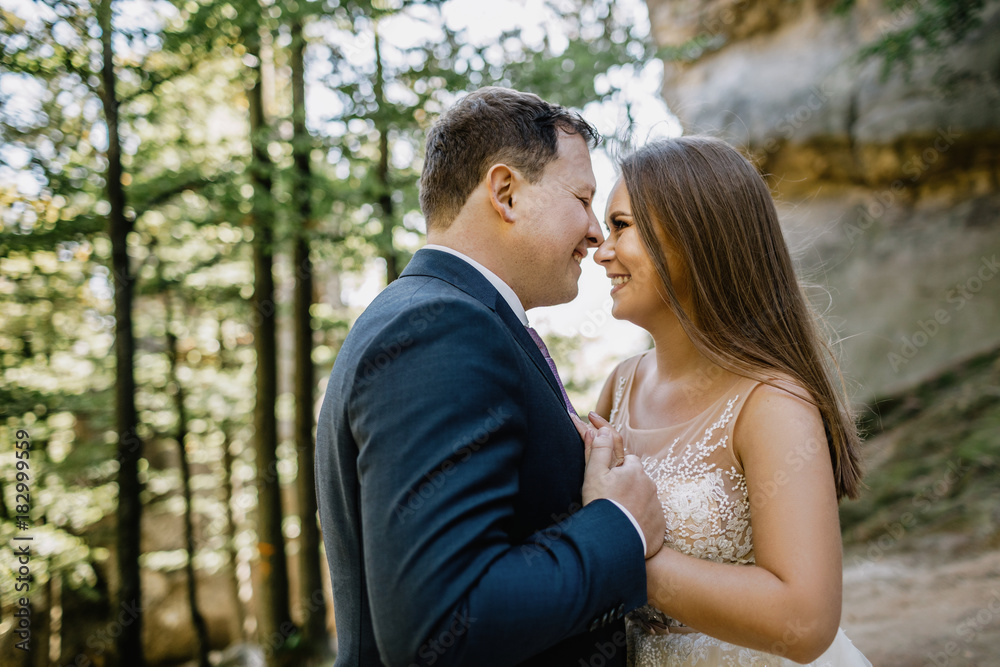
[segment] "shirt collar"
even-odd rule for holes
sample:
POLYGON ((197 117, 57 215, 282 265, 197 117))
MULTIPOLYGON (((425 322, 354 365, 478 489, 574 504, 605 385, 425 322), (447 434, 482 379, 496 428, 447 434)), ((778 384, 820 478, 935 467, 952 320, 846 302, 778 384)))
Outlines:
POLYGON ((494 286, 523 325, 528 327, 528 321, 525 309, 514 291, 501 279, 494 273, 478 262, 464 254, 449 247, 435 244, 426 244, 424 248, 445 252, 461 259, 466 262, 478 271, 494 286))

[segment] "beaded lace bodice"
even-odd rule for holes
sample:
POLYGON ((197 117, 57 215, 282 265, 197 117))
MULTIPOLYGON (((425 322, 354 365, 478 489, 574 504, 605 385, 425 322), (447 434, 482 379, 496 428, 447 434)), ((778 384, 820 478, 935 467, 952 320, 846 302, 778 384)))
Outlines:
POLYGON ((748 393, 757 383, 753 381, 742 381, 702 415, 680 425, 657 429, 633 429, 629 423, 627 405, 637 360, 630 360, 628 371, 617 379, 610 422, 624 435, 626 452, 639 455, 644 469, 656 484, 666 520, 665 545, 692 556, 717 562, 746 564, 754 562, 749 503, 745 478, 732 450, 731 439, 735 419, 748 393))

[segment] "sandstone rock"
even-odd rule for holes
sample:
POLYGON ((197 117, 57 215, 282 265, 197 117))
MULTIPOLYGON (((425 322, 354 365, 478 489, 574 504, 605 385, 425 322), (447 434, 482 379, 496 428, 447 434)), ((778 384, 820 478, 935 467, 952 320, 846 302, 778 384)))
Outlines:
POLYGON ((786 233, 799 252, 799 272, 829 293, 813 292, 842 341, 844 369, 856 381, 859 400, 904 386, 951 362, 1000 342, 1000 280, 991 267, 993 254, 1000 255, 1000 39, 1000 0, 988 0, 981 26, 938 56, 918 59, 908 74, 898 69, 884 79, 880 60, 858 61, 857 52, 882 34, 912 23, 916 0, 891 13, 882 0, 856 0, 846 15, 834 14, 831 1, 648 0, 654 37, 662 47, 702 44, 705 49, 683 49, 687 61, 665 63, 663 96, 688 133, 705 133, 726 138, 753 159, 772 185, 786 233))
MULTIPOLYGON (((859 2, 848 16, 840 16, 809 3, 795 3, 799 12, 765 32, 753 31, 747 36, 728 27, 723 30, 725 45, 689 63, 666 63, 662 94, 688 131, 714 133, 747 148, 776 150, 818 141, 836 144, 846 150, 865 144, 889 145, 912 136, 933 136, 944 129, 964 136, 974 132, 1000 133, 1000 41, 993 38, 1000 30, 1000 4, 994 0, 984 14, 984 24, 941 57, 918 60, 909 76, 898 70, 883 82, 881 62, 873 59, 860 64, 855 57, 861 47, 875 39, 883 28, 905 25, 906 17, 888 13, 877 3, 859 2)), ((657 25, 664 13, 656 8, 674 3, 649 0, 656 37, 677 32, 657 25)), ((682 42, 662 42, 662 46, 679 46, 682 42)), ((790 4, 761 2, 753 6, 790 4)), ((708 9, 720 3, 702 2, 708 9)))

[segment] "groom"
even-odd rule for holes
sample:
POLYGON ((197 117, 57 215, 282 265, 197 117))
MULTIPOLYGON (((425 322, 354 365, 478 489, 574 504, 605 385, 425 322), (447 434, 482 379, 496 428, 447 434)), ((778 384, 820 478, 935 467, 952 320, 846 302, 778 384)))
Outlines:
POLYGON ((526 309, 567 302, 577 295, 581 259, 604 239, 591 206, 596 186, 588 150, 597 133, 579 116, 527 93, 486 87, 465 97, 438 121, 428 136, 419 200, 428 224, 428 245, 417 252, 399 279, 382 292, 355 323, 334 364, 318 423, 316 466, 320 516, 333 584, 339 651, 336 665, 612 665, 626 662, 622 615, 647 602, 644 559, 663 544, 664 522, 653 484, 633 456, 615 468, 606 433, 596 440, 589 460, 568 412, 569 402, 540 338, 527 325, 526 309))

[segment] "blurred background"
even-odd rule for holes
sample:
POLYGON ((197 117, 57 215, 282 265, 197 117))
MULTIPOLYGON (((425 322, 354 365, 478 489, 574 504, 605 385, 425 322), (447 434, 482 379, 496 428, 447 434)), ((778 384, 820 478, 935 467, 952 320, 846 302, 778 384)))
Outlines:
MULTIPOLYGON (((328 373, 351 323, 424 242, 416 189, 425 130, 461 94, 484 85, 512 86, 580 110, 607 138, 594 154, 599 214, 615 178, 614 157, 655 137, 704 132, 728 139, 756 163, 772 188, 800 274, 824 322, 862 419, 868 485, 860 499, 841 505, 845 556, 843 627, 875 665, 996 665, 1000 655, 1000 31, 999 0, 454 0, 289 0, 0 0, 0 665, 331 665, 337 625, 315 512, 312 465, 313 425, 328 373)), ((589 410, 613 365, 651 344, 644 332, 610 317, 609 285, 598 266, 587 261, 577 300, 528 314, 547 340, 578 410, 589 410)))

